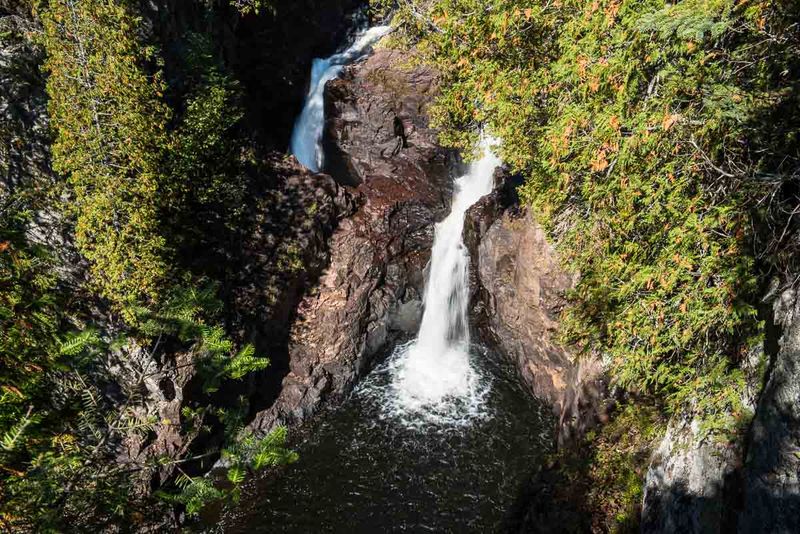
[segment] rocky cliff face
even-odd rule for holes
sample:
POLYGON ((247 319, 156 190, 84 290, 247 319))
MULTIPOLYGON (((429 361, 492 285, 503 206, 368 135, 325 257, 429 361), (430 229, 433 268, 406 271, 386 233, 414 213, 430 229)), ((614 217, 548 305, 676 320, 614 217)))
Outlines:
MULTIPOLYGON (((352 213, 355 205, 352 196, 328 176, 312 174, 293 160, 272 154, 268 163, 271 174, 268 185, 255 201, 241 248, 230 259, 235 268, 226 283, 232 307, 238 314, 230 320, 239 328, 238 336, 255 344, 258 353, 270 357, 271 363, 266 370, 255 374, 246 383, 234 382, 224 384, 214 398, 214 405, 223 406, 230 400, 244 395, 254 407, 262 406, 277 398, 281 378, 288 372, 286 345, 298 302, 329 260, 329 241, 339 220, 352 213)), ((210 398, 204 393, 194 354, 171 347, 156 347, 149 351, 132 343, 113 355, 108 365, 124 398, 140 399, 132 409, 140 419, 156 421, 148 434, 132 433, 125 439, 118 459, 120 463, 138 466, 138 490, 143 495, 166 481, 175 474, 175 463, 156 463, 157 458, 178 459, 195 455, 201 458, 185 467, 199 473, 210 469, 218 457, 203 454, 205 450, 222 444, 223 433, 214 431, 220 423, 205 410, 210 398), (200 433, 197 429, 208 425, 212 432, 200 433), (195 415, 187 416, 183 410, 188 408, 195 415), (134 396, 130 389, 139 389, 134 396)))
POLYGON ((788 289, 775 298, 772 308, 772 321, 779 331, 767 330, 765 347, 754 347, 743 365, 748 385, 742 400, 744 407, 755 414, 748 431, 727 441, 704 436, 697 420, 687 417, 673 419, 648 468, 643 503, 642 532, 795 532, 800 514, 800 458, 797 453, 797 444, 800 440, 800 418, 797 411, 800 389, 797 385, 800 378, 800 336, 799 307, 796 290, 788 289), (774 347, 773 337, 777 338, 779 346, 774 347))
POLYGON ((517 206, 512 181, 498 175, 499 186, 497 191, 483 199, 467 212, 466 241, 472 255, 474 299, 473 318, 484 340, 515 362, 522 378, 533 394, 549 403, 559 420, 558 431, 559 441, 562 445, 572 442, 605 415, 607 393, 600 359, 595 357, 577 360, 569 347, 561 346, 557 339, 558 316, 565 303, 565 292, 573 286, 577 275, 564 270, 553 247, 529 210, 517 206))
POLYGON ((327 167, 339 182, 351 185, 350 192, 360 204, 354 215, 342 221, 330 241, 331 259, 316 288, 300 302, 289 340, 289 372, 283 380, 280 395, 271 406, 257 415, 251 426, 265 433, 278 424, 290 424, 305 420, 327 400, 342 397, 369 367, 372 357, 391 340, 416 332, 424 283, 424 270, 432 247, 433 224, 446 215, 453 155, 436 144, 434 131, 429 127, 423 110, 435 91, 435 73, 423 68, 402 68, 402 54, 392 50, 379 50, 362 64, 348 68, 340 79, 330 82, 326 90, 325 144, 330 158, 327 167))
MULTIPOLYGON (((770 358, 769 347, 754 346, 743 363, 747 385, 742 403, 756 414, 749 433, 728 439, 709 437, 702 431, 700 421, 690 415, 673 419, 648 464, 642 506, 642 532, 662 533, 693 532, 794 532, 800 512, 800 456, 797 452, 800 422, 796 408, 800 400, 798 347, 800 343, 799 300, 794 290, 784 292, 774 303, 774 323, 783 330, 779 350, 770 356, 774 360, 767 372, 768 380, 762 392, 763 362, 770 358)), ((466 242, 472 254, 475 322, 484 340, 513 360, 532 393, 550 403, 559 418, 558 437, 561 446, 573 443, 594 425, 605 420, 614 403, 604 379, 600 358, 576 360, 568 347, 560 347, 555 336, 565 293, 574 282, 573 276, 564 271, 533 214, 517 206, 509 179, 498 175, 499 189, 469 210, 466 225, 466 242)), ((574 519, 581 513, 569 499, 557 505, 563 481, 558 464, 535 475, 522 501, 518 531, 549 532, 574 519), (560 509, 560 515, 551 513, 554 506, 560 509)))
MULTIPOLYGON (((226 300, 229 326, 239 341, 255 343, 258 353, 271 357, 271 367, 246 382, 224 384, 213 400, 215 405, 224 407, 243 394, 254 408, 266 406, 276 398, 282 377, 289 371, 286 346, 298 303, 329 261, 329 240, 339 220, 355 211, 355 197, 326 175, 315 175, 281 154, 259 151, 256 175, 244 227, 238 229, 237 242, 220 257, 223 264, 218 266, 222 297, 226 300)), ((222 442, 219 420, 204 411, 212 399, 203 390, 194 354, 174 339, 165 339, 145 348, 133 340, 104 356, 93 371, 101 376, 109 406, 153 424, 147 432, 130 431, 119 443, 117 462, 135 467, 138 496, 145 496, 175 475, 175 463, 155 461, 160 458, 179 460, 189 456, 201 456, 200 460, 181 465, 195 474, 209 469, 217 457, 203 453, 222 442), (204 425, 211 430, 202 434, 195 430, 204 425), (187 416, 183 410, 190 408, 195 415, 187 416)), ((0 145, 0 199, 7 200, 21 187, 57 190, 63 180, 50 169, 50 137, 43 77, 39 69, 44 53, 28 38, 39 28, 25 8, 0 2, 0 136, 5 142, 0 145)), ((52 197, 42 195, 40 209, 29 226, 29 237, 60 256, 61 282, 78 292, 86 280, 85 264, 75 250, 70 226, 53 206, 52 197)), ((168 47, 177 43, 184 31, 197 30, 210 14, 193 3, 147 2, 150 32, 168 47)), ((86 313, 111 336, 121 333, 101 303, 88 302, 86 313)), ((307 59, 292 64, 306 75, 315 46, 325 49, 333 44, 316 41, 309 35, 297 56, 307 59)), ((328 22, 333 28, 345 23, 341 9, 338 19, 328 22)), ((294 106, 302 105, 302 87, 294 97, 294 106)), ((320 39, 333 39, 331 33, 321 33, 320 39)), ((215 31, 226 32, 225 26, 215 25, 215 31)))
POLYGON ((654 533, 701 532, 731 532, 732 508, 735 504, 735 494, 742 451, 742 443, 704 439, 698 419, 692 418, 678 418, 670 423, 666 433, 652 457, 647 471, 642 509, 642 532, 654 533))
MULTIPOLYGON (((11 2, 0 2, 0 141, 0 202, 4 203, 19 191, 28 188, 36 188, 41 194, 31 195, 30 206, 36 212, 28 228, 28 238, 33 242, 50 247, 59 259, 59 273, 66 284, 78 287, 85 279, 84 264, 76 250, 67 225, 58 211, 53 208, 46 193, 55 194, 59 179, 50 166, 50 130, 45 89, 45 80, 40 68, 45 52, 30 38, 40 30, 38 24, 30 15, 26 6, 11 2)), ((17 208, 3 204, 2 209, 17 208)))

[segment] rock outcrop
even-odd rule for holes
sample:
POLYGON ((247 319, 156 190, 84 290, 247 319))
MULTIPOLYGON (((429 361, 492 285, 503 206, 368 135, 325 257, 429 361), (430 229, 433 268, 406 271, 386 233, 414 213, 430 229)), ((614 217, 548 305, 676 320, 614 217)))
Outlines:
MULTIPOLYGON (((171 462, 157 462, 158 458, 181 459, 186 455, 197 435, 197 430, 186 432, 186 428, 202 419, 201 415, 195 416, 193 421, 181 413, 182 408, 192 406, 193 394, 192 381, 196 376, 193 354, 189 351, 172 354, 160 361, 147 350, 130 341, 126 346, 115 352, 109 360, 110 375, 114 377, 113 387, 118 388, 121 395, 110 392, 109 396, 125 403, 135 399, 128 408, 130 415, 141 421, 153 421, 152 432, 129 432, 122 441, 117 460, 119 464, 132 466, 136 474, 133 488, 138 497, 145 497, 152 488, 160 486, 175 473, 175 464, 171 462)), ((207 469, 212 463, 209 457, 207 469)))
POLYGON ((519 207, 514 197, 512 181, 499 176, 500 188, 470 209, 467 215, 465 240, 471 252, 474 277, 472 285, 475 290, 473 317, 483 340, 514 361, 522 378, 534 395, 549 403, 559 420, 558 430, 559 442, 563 445, 572 442, 605 415, 607 396, 602 364, 598 358, 576 359, 569 347, 562 346, 557 339, 558 317, 565 303, 565 294, 576 281, 576 275, 565 271, 545 233, 529 210, 519 207))
POLYGON ((774 304, 774 320, 783 330, 779 349, 772 364, 768 379, 760 398, 750 433, 743 479, 743 511, 739 519, 738 528, 740 533, 761 532, 784 533, 797 532, 800 519, 800 296, 795 288, 781 294, 774 304))
POLYGON ((327 85, 325 138, 330 172, 339 182, 352 185, 351 193, 358 198, 359 207, 354 215, 342 221, 330 241, 331 260, 317 287, 301 301, 289 340, 289 372, 284 379, 280 395, 270 407, 257 415, 251 427, 265 433, 278 424, 290 424, 302 421, 315 412, 327 399, 342 398, 369 367, 372 359, 389 341, 416 331, 424 282, 424 271, 432 247, 433 224, 445 216, 454 155, 438 146, 423 110, 435 91, 435 73, 422 67, 404 68, 400 52, 381 49, 363 63, 346 69, 341 78, 327 85))
MULTIPOLYGON (((340 219, 352 213, 355 207, 353 197, 327 175, 311 173, 291 159, 273 153, 265 164, 271 175, 263 178, 268 182, 255 201, 241 247, 230 260, 237 268, 227 281, 230 307, 238 313, 232 320, 239 338, 254 343, 258 354, 268 356, 272 362, 266 370, 252 375, 248 382, 234 381, 224 383, 214 397, 214 405, 223 406, 243 395, 255 406, 264 405, 278 397, 281 378, 289 372, 286 350, 290 326, 298 303, 329 260, 329 241, 340 219)), ((181 468, 201 474, 214 466, 217 455, 204 452, 222 444, 223 432, 212 431, 221 423, 206 409, 211 397, 203 389, 203 378, 198 371, 196 355, 168 340, 173 346, 165 347, 157 345, 148 351, 132 342, 113 354, 107 364, 114 381, 109 397, 116 398, 140 421, 152 421, 151 431, 143 433, 132 432, 123 439, 117 461, 137 467, 136 491, 145 496, 152 487, 158 487, 175 474, 175 463, 154 461, 159 458, 178 460, 192 455, 199 458, 181 468), (213 432, 199 432, 204 425, 213 432)))
POLYGON ((740 464, 742 449, 741 442, 719 442, 712 438, 704 439, 699 422, 696 418, 681 418, 671 423, 651 459, 646 476, 642 509, 641 531, 648 533, 718 533, 731 532, 730 525, 737 473, 740 464))
MULTIPOLYGON (((725 438, 704 432, 700 418, 689 413, 673 417, 663 438, 652 454, 645 479, 642 507, 641 530, 647 533, 726 533, 735 531, 743 505, 741 494, 743 488, 750 494, 750 482, 742 481, 742 468, 746 449, 754 447, 761 451, 774 450, 771 445, 765 449, 753 443, 748 444, 748 437, 742 433, 725 438)), ((761 363, 765 358, 764 348, 758 345, 751 348, 741 365, 747 384, 741 400, 743 408, 748 411, 754 410, 761 387, 762 374, 761 363)), ((750 528, 742 532, 756 532, 761 530, 750 528)), ((745 504, 745 516, 750 512, 745 504)), ((778 532, 771 528, 764 532, 778 532)))

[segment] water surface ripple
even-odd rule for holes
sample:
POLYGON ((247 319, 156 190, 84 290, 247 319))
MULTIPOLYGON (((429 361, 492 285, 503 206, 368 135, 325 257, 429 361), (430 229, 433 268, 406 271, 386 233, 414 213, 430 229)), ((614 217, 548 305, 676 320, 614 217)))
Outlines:
POLYGON ((245 487, 239 504, 227 510, 220 525, 223 532, 294 533, 337 532, 496 532, 527 477, 551 447, 553 425, 548 409, 525 392, 514 370, 502 359, 473 344, 470 361, 482 381, 491 381, 479 415, 435 423, 427 417, 412 421, 408 413, 394 410, 386 404, 392 378, 391 368, 399 354, 397 350, 367 376, 342 406, 321 415, 308 426, 305 440, 295 446, 301 457, 298 462, 255 480, 245 487))

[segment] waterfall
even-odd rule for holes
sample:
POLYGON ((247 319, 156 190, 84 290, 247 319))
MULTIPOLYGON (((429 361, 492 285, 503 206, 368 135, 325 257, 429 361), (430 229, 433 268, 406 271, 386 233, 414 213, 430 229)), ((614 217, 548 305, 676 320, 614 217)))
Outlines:
POLYGON ((327 82, 337 77, 345 66, 366 56, 371 51, 371 46, 390 31, 390 26, 378 26, 358 33, 352 45, 343 51, 326 58, 318 58, 313 60, 309 89, 302 111, 295 124, 290 143, 290 152, 296 157, 298 161, 310 170, 318 172, 323 168, 324 156, 321 144, 324 121, 324 89, 327 82))
POLYGON ((471 164, 467 173, 456 180, 451 212, 445 219, 436 225, 429 272, 424 295, 424 313, 416 340, 402 348, 402 353, 394 363, 393 386, 397 404, 402 411, 450 417, 454 403, 475 407, 482 395, 478 377, 470 362, 470 341, 468 321, 469 281, 469 256, 462 239, 465 214, 469 207, 492 190, 494 171, 501 161, 490 150, 491 139, 484 137, 481 143, 482 157, 471 164))

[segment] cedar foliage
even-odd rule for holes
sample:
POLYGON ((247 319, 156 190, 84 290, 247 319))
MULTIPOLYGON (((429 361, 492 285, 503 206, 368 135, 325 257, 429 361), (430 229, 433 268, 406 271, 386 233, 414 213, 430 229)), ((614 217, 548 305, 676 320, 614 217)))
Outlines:
POLYGON ((509 167, 527 178, 519 193, 559 246, 565 265, 581 274, 564 317, 564 338, 580 350, 599 352, 610 361, 612 379, 629 390, 651 395, 673 412, 689 408, 703 416, 708 431, 731 429, 743 415, 740 398, 745 379, 739 365, 748 347, 758 342, 761 329, 757 314, 759 291, 773 273, 790 270, 789 259, 797 249, 791 219, 800 159, 798 148, 799 8, 795 2, 688 0, 672 4, 659 0, 613 0, 537 2, 528 0, 402 0, 393 23, 403 30, 397 40, 414 45, 421 60, 433 63, 443 75, 443 92, 431 113, 445 143, 467 150, 473 148, 478 129, 486 129, 502 141, 498 151, 509 167))
POLYGON ((139 39, 141 21, 124 2, 93 0, 52 0, 41 15, 44 31, 43 44, 46 50, 47 91, 50 96, 49 113, 56 138, 52 148, 54 170, 68 177, 74 195, 73 208, 77 218, 75 231, 78 248, 91 264, 91 272, 101 294, 122 308, 155 299, 168 270, 164 239, 159 232, 159 189, 163 181, 158 164, 164 149, 169 110, 160 99, 164 86, 160 77, 148 74, 144 67, 155 59, 155 49, 142 44, 139 39))
POLYGON ((608 361, 610 378, 637 399, 587 444, 589 457, 577 476, 591 485, 583 504, 598 530, 634 531, 648 452, 663 431, 652 404, 669 414, 699 416, 706 437, 724 438, 742 431, 748 418, 741 401, 745 384, 744 359, 764 334, 757 310, 768 283, 795 283, 800 236, 796 222, 800 160, 800 4, 792 1, 734 0, 558 0, 550 3, 527 0, 403 0, 396 2, 373 2, 380 8, 395 4, 395 42, 414 47, 416 60, 432 63, 442 75, 442 93, 431 112, 445 143, 470 152, 481 128, 500 139, 499 154, 512 170, 526 178, 518 193, 557 244, 566 268, 581 273, 563 316, 563 339, 582 353, 594 351, 608 361))

